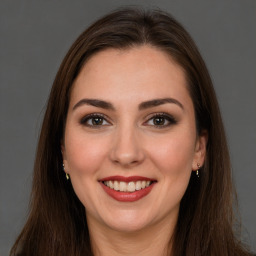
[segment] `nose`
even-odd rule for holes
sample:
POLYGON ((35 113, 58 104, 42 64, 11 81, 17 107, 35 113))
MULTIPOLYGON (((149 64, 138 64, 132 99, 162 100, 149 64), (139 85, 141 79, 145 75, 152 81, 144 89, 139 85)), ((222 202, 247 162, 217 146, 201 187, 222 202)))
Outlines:
POLYGON ((135 129, 127 127, 126 129, 124 128, 120 128, 115 132, 111 150, 110 153, 110 157, 111 161, 122 166, 127 168, 135 166, 143 162, 145 158, 145 151, 144 153, 142 142, 138 133, 135 129))

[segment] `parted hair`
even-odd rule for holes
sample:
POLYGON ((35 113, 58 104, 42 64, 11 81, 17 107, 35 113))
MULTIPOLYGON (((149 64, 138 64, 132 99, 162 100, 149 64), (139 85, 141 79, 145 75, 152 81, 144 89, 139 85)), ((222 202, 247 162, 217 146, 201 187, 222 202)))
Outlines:
POLYGON ((158 48, 168 55, 179 65, 183 68, 187 81, 187 87, 193 102, 196 119, 197 133, 207 130, 208 134, 207 152, 205 162, 200 171, 200 179, 192 171, 188 187, 181 201, 179 215, 174 234, 170 239, 172 246, 172 256, 232 256, 250 255, 240 242, 239 233, 233 228, 238 226, 234 214, 234 205, 236 205, 236 197, 232 183, 230 159, 222 120, 215 93, 209 73, 203 60, 193 40, 180 23, 168 14, 160 10, 146 10, 139 8, 122 8, 110 13, 97 21, 84 31, 73 44, 64 59, 56 75, 49 97, 38 143, 34 167, 33 182, 28 219, 21 233, 18 237, 11 251, 11 256, 19 255, 24 256, 46 256, 50 255, 59 256, 72 256, 93 255, 90 243, 90 238, 87 225, 85 208, 76 195, 70 182, 65 179, 65 174, 62 168, 61 142, 65 131, 65 124, 73 82, 88 59, 98 52, 110 48, 123 50, 144 45, 148 45, 158 48))

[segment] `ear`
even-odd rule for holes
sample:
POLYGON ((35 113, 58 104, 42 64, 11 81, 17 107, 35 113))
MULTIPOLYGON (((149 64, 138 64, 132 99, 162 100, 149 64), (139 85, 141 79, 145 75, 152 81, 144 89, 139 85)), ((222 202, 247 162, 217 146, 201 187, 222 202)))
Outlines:
POLYGON ((197 138, 195 146, 194 159, 193 158, 192 170, 196 171, 198 169, 198 165, 200 165, 202 167, 204 163, 206 155, 206 151, 208 139, 208 132, 207 130, 203 130, 197 138))
POLYGON ((65 167, 65 169, 69 168, 67 166, 68 164, 67 163, 66 152, 65 145, 63 140, 61 140, 61 151, 62 155, 63 163, 65 167))
POLYGON ((61 140, 61 151, 63 160, 66 160, 66 154, 65 145, 63 140, 61 140))

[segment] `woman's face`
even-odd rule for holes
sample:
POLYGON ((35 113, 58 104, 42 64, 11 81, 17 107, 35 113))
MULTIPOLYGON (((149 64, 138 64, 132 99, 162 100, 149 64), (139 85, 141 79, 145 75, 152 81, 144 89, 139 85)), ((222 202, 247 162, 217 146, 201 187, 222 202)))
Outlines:
POLYGON ((148 45, 125 50, 107 49, 93 56, 82 69, 74 83, 71 95, 66 124, 64 141, 62 147, 65 170, 69 173, 74 190, 80 200, 86 208, 88 223, 93 222, 103 227, 121 231, 133 231, 140 230, 160 222, 165 223, 175 222, 178 216, 179 206, 188 184, 192 170, 197 170, 197 164, 203 165, 206 142, 206 136, 197 136, 196 132, 194 108, 188 91, 184 71, 167 54, 148 45))

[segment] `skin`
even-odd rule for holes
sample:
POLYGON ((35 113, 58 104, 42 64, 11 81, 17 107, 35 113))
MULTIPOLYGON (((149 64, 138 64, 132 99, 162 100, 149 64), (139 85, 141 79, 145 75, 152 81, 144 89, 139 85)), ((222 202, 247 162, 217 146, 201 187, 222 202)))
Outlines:
POLYGON ((207 140, 206 132, 199 136, 196 131, 194 107, 188 91, 184 72, 181 67, 172 60, 170 56, 158 49, 148 46, 142 46, 126 50, 107 49, 93 56, 82 69, 73 85, 68 112, 62 149, 65 168, 69 175, 76 194, 85 207, 86 211, 89 230, 95 255, 164 255, 172 249, 170 241, 177 219, 180 202, 189 182, 191 171, 198 169, 197 164, 203 165, 207 140), (114 175, 147 177, 157 181, 150 193, 138 201, 132 202, 121 202, 114 199, 105 192, 99 182, 100 179, 114 175), (178 102, 167 103, 142 109, 138 107, 142 102, 170 97, 178 102), (78 102, 83 99, 98 99, 111 103, 114 109, 107 109, 78 102), (93 113, 99 113, 105 116, 100 120, 99 125, 95 125, 95 119, 84 118, 93 113), (156 112, 162 115, 160 125, 156 125, 156 112), (162 114, 162 112, 172 117, 171 121, 162 114))

